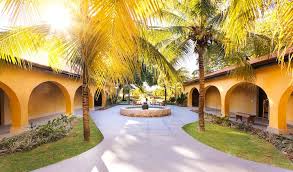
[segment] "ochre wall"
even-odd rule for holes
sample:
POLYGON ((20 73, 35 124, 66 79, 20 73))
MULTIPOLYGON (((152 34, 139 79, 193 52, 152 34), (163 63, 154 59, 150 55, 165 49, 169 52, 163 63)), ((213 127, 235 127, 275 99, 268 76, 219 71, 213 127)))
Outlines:
MULTIPOLYGON (((72 78, 72 76, 54 73, 45 69, 34 68, 26 70, 13 65, 8 65, 1 65, 0 76, 0 88, 4 91, 7 96, 5 106, 10 106, 5 113, 7 122, 11 121, 10 133, 18 133, 27 128, 29 118, 39 117, 41 115, 47 115, 47 112, 65 111, 68 115, 74 112, 74 99, 76 90, 82 85, 81 81, 77 78, 72 78), (41 85, 44 88, 38 89, 37 87, 41 84, 47 82, 53 83, 54 87, 41 85), (28 99, 32 96, 31 100, 28 99), (37 91, 33 90, 37 89, 37 91)), ((93 104, 94 100, 92 95, 90 95, 89 100, 90 108, 93 108, 93 104)), ((89 87, 92 92, 97 89, 94 86, 89 87)), ((103 104, 104 107, 107 104, 103 104)))
POLYGON ((231 95, 230 97, 229 106, 230 112, 240 112, 252 114, 256 114, 257 112, 257 91, 258 90, 245 87, 243 87, 245 84, 238 86, 233 90, 231 95))
MULTIPOLYGON (((265 92, 269 100, 269 122, 268 131, 276 133, 287 133, 287 119, 291 119, 292 115, 287 114, 287 108, 292 107, 288 102, 288 100, 293 91, 292 77, 286 70, 286 66, 283 68, 277 64, 273 64, 255 69, 255 79, 251 83, 262 88, 265 92)), ((221 112, 222 116, 228 116, 230 111, 235 110, 234 105, 229 106, 230 104, 230 99, 234 99, 231 93, 236 86, 242 83, 247 83, 247 81, 242 80, 234 76, 228 75, 219 76, 211 79, 206 80, 205 87, 213 86, 217 87, 220 92, 221 96, 221 112)), ((199 89, 199 85, 198 82, 195 82, 184 85, 183 90, 184 92, 188 93, 188 106, 192 106, 192 97, 191 95, 193 88, 199 89)), ((253 112, 255 107, 250 106, 250 112, 253 112)), ((239 110, 244 110, 241 104, 236 106, 239 106, 239 110)), ((250 97, 250 100, 254 101, 253 97, 250 97)), ((240 102, 239 100, 236 101, 240 102)))
POLYGON ((293 125, 293 95, 292 93, 288 101, 287 110, 287 123, 291 125, 293 125))
POLYGON ((79 87, 76 92, 74 98, 74 109, 78 109, 82 108, 82 87, 79 87))
POLYGON ((209 87, 206 91, 205 96, 205 107, 216 109, 221 109, 221 99, 220 94, 217 88, 212 86, 213 87, 209 87))
POLYGON ((29 119, 32 119, 44 116, 46 116, 58 113, 64 113, 66 110, 65 98, 62 92, 58 86, 51 82, 45 82, 36 87, 33 91, 30 97, 29 103, 29 107, 28 111, 29 115, 29 119))

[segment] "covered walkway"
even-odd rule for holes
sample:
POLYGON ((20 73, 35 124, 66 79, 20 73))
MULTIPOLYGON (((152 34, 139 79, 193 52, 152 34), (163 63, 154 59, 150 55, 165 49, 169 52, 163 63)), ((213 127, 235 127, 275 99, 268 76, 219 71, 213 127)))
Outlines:
MULTIPOLYGON (((225 117, 232 117, 236 114, 244 113, 257 118, 256 123, 270 132, 278 134, 292 134, 293 120, 293 95, 292 76, 287 72, 278 64, 275 56, 265 56, 249 61, 254 69, 253 79, 249 80, 244 80, 243 78, 232 75, 234 68, 227 68, 205 75, 205 110, 214 114, 225 117)), ((199 88, 199 80, 195 79, 184 83, 184 92, 188 94, 188 106, 195 108, 198 106, 199 88)))
MULTIPOLYGON (((32 67, 26 70, 26 69, 7 64, 3 64, 1 67, 0 78, 0 138, 6 136, 16 134, 28 129, 32 122, 35 126, 38 121, 44 121, 44 119, 49 119, 61 113, 71 114, 75 112, 75 110, 81 109, 82 101, 82 85, 79 75, 65 71, 60 71, 59 73, 55 73, 50 67, 32 63, 32 67)), ((95 106, 106 106, 107 95, 106 90, 102 90, 90 85, 89 88, 89 105, 90 109, 94 109, 95 106)))

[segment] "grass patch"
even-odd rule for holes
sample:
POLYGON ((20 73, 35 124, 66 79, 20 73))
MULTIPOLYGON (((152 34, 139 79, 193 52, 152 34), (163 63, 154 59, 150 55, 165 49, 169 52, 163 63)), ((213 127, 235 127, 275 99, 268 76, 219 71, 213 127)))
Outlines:
POLYGON ((83 142, 83 127, 82 118, 78 118, 75 123, 73 128, 70 132, 69 135, 62 139, 52 143, 42 145, 30 151, 24 152, 20 152, 8 155, 0 156, 0 171, 10 172, 29 171, 36 169, 58 162, 62 160, 67 159, 82 153, 86 151, 95 146, 102 141, 103 137, 102 133, 101 133, 92 120, 90 120, 90 124, 91 132, 90 142, 83 142))
POLYGON ((184 126, 183 129, 190 135, 201 142, 214 148, 232 155, 245 159, 257 162, 269 164, 275 166, 289 169, 293 170, 293 163, 284 155, 279 151, 272 145, 264 140, 260 139, 256 136, 238 130, 209 123, 206 123, 206 131, 202 133, 197 131, 198 122, 194 122, 196 123, 191 123, 184 126))

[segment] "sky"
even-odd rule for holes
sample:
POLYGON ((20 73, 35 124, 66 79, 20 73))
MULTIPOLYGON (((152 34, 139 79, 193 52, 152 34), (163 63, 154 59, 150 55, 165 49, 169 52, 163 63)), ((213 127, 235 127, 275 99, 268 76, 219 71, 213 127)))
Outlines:
MULTIPOLYGON (((57 1, 53 0, 54 1, 47 1, 49 2, 53 2, 46 4, 45 10, 41 10, 41 17, 40 22, 46 22, 52 25, 57 29, 61 29, 69 26, 70 24, 70 19, 69 15, 62 4, 57 1)), ((183 67, 187 69, 191 76, 191 74, 197 67, 196 61, 196 56, 191 49, 189 54, 183 57, 182 58, 179 62, 176 67, 177 69, 183 67)), ((24 55, 24 59, 37 63, 44 65, 48 65, 48 56, 46 52, 42 51, 40 51, 33 55, 24 55)), ((0 13, 0 31, 7 27, 11 24, 9 21, 9 17, 6 16, 0 13)), ((2 9, 4 4, 0 4, 0 9, 2 9)))
POLYGON ((180 60, 178 66, 176 66, 177 69, 181 67, 185 67, 188 71, 191 76, 192 76, 192 72, 197 69, 198 69, 197 60, 197 54, 194 53, 192 49, 190 49, 189 53, 180 60))

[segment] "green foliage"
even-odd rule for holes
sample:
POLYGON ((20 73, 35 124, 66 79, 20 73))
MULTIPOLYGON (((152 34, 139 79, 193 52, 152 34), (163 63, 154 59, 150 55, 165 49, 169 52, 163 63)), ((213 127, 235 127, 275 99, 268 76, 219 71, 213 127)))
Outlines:
POLYGON ((164 97, 164 93, 165 95, 164 91, 165 93, 164 88, 160 87, 158 88, 153 91, 153 95, 157 97, 164 97))
POLYGON ((2 139, 0 143, 0 155, 12 153, 25 151, 33 149, 38 146, 44 144, 58 140, 66 136, 72 128, 71 122, 73 118, 69 118, 65 115, 61 115, 61 117, 56 118, 44 125, 41 125, 31 129, 28 131, 22 134, 7 138, 2 139))
MULTIPOLYGON (((264 35, 270 39, 270 47, 269 45, 271 51, 278 51, 279 59, 282 63, 284 59, 285 52, 291 48, 293 44, 292 40, 293 26, 293 2, 285 0, 272 1, 254 0, 241 1, 233 0, 229 2, 227 8, 227 17, 223 24, 222 30, 224 31, 226 36, 229 41, 225 41, 226 52, 230 53, 230 52, 234 51, 235 52, 242 48, 248 47, 251 43, 250 34, 255 34, 264 35)), ((263 46, 259 46, 255 49, 264 48, 263 46)), ((265 41, 263 45, 267 44, 265 41)), ((261 39, 255 41, 261 41, 261 39)))
POLYGON ((158 78, 157 73, 158 73, 156 69, 152 67, 147 67, 149 68, 144 68, 146 69, 142 70, 142 81, 146 82, 149 86, 157 85, 157 80, 158 78))
POLYGON ((186 104, 187 98, 187 93, 181 93, 177 98, 176 103, 183 106, 186 104))
POLYGON ((175 61, 192 51, 198 53, 199 48, 204 50, 204 59, 205 73, 210 73, 231 65, 238 67, 234 74, 246 80, 253 80, 254 74, 252 71, 253 69, 248 62, 251 58, 256 58, 262 55, 270 53, 272 49, 274 49, 272 38, 259 32, 255 32, 254 30, 246 29, 244 23, 248 20, 239 20, 235 22, 240 25, 226 25, 227 23, 232 22, 230 17, 236 20, 238 13, 233 13, 236 11, 246 10, 250 12, 249 14, 243 13, 240 18, 252 17, 251 20, 255 19, 254 12, 259 13, 260 10, 252 11, 259 8, 257 6, 263 3, 259 1, 255 4, 251 2, 242 1, 238 3, 237 1, 226 2, 222 1, 195 1, 191 0, 174 2, 170 0, 166 5, 161 8, 158 14, 154 15, 154 18, 159 18, 165 23, 164 26, 158 26, 150 27, 152 36, 155 37, 155 40, 160 47, 160 51, 164 54, 172 55, 174 60, 175 61), (235 37, 230 32, 237 32, 238 27, 240 29, 244 29, 246 33, 242 35, 234 34, 246 40, 244 47, 237 47, 236 44, 242 42, 235 37), (237 28, 232 31, 232 30, 228 33, 225 28, 237 28), (256 6, 250 9, 244 6, 256 6), (234 51, 228 51, 232 49, 234 51), (241 8, 238 7, 240 4, 241 8))
POLYGON ((118 101, 118 97, 116 96, 109 96, 111 97, 107 97, 107 105, 112 105, 117 103, 118 101))
POLYGON ((152 38, 150 38, 145 36, 145 38, 140 38, 139 41, 139 45, 138 45, 140 49, 138 56, 140 58, 141 62, 141 79, 146 82, 151 86, 156 84, 159 74, 163 73, 165 75, 166 79, 177 79, 177 76, 176 71, 171 61, 168 56, 164 55, 156 45, 153 44, 148 40, 152 38))
POLYGON ((175 97, 170 97, 169 101, 173 103, 177 100, 176 99, 175 97))
POLYGON ((142 95, 144 94, 144 90, 140 89, 141 88, 137 88, 133 90, 131 90, 131 95, 134 97, 138 97, 138 98, 142 95))
POLYGON ((156 85, 157 83, 158 75, 158 71, 157 67, 152 66, 154 65, 148 64, 142 64, 142 68, 140 72, 140 74, 136 73, 134 75, 134 84, 139 87, 142 87, 144 82, 145 82, 150 86, 156 85))

